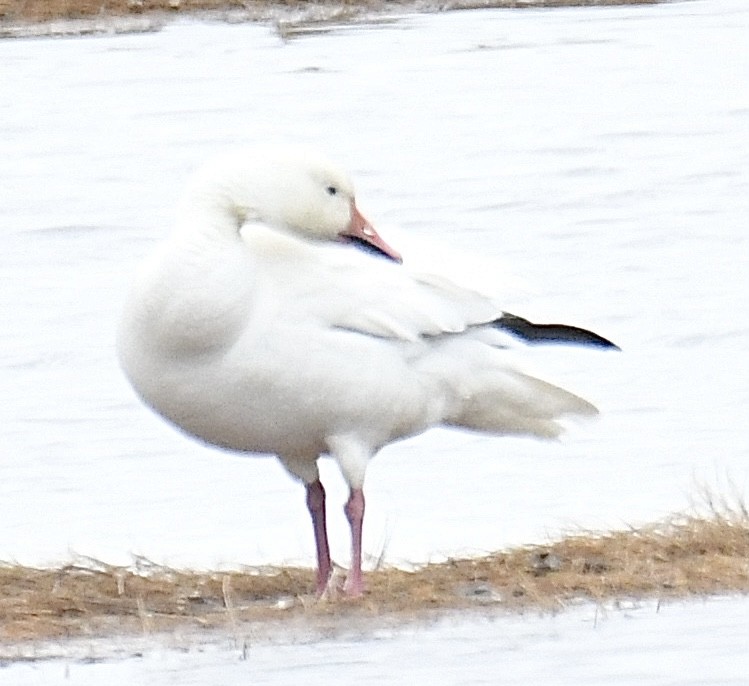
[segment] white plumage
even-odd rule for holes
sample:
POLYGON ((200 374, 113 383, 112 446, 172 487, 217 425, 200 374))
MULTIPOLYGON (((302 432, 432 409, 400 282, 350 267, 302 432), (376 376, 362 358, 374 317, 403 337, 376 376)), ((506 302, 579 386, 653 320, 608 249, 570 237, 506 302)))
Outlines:
POLYGON ((417 276, 395 261, 364 253, 343 240, 363 241, 394 258, 399 257, 357 212, 351 180, 336 166, 311 151, 269 147, 237 151, 214 160, 195 175, 186 192, 174 232, 143 265, 125 309, 118 341, 122 368, 145 403, 186 432, 210 444, 248 453, 274 453, 306 486, 318 551, 318 592, 324 591, 331 569, 324 518, 325 496, 316 462, 321 453, 335 457, 352 492, 345 509, 352 527, 352 561, 346 588, 350 594, 361 594, 361 527, 364 505, 362 490, 368 460, 385 444, 439 425, 453 425, 495 433, 551 437, 560 433, 560 417, 596 413, 592 405, 567 391, 530 376, 512 366, 507 337, 490 324, 503 314, 495 301, 437 277, 417 276))

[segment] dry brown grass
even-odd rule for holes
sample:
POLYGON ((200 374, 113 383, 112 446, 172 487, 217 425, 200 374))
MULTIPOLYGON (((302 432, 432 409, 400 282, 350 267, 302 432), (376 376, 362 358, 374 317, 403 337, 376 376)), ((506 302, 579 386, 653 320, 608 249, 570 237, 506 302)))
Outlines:
POLYGON ((0 0, 0 22, 42 22, 60 19, 82 19, 107 16, 118 17, 136 14, 165 13, 175 15, 209 11, 246 11, 250 18, 267 17, 270 10, 282 12, 292 9, 301 10, 327 7, 334 16, 338 16, 343 9, 347 16, 362 12, 369 12, 396 9, 414 9, 437 10, 478 7, 543 7, 591 5, 654 4, 663 0, 433 0, 330 0, 86 0, 0 0))
POLYGON ((300 620, 311 626, 327 621, 328 626, 344 625, 347 620, 372 618, 402 622, 442 611, 481 607, 507 611, 554 610, 582 600, 600 602, 617 599, 676 598, 749 591, 749 516, 744 508, 727 513, 676 518, 660 524, 605 534, 577 533, 545 546, 529 546, 474 559, 454 559, 410 571, 388 568, 367 574, 368 591, 362 600, 317 600, 311 593, 314 583, 312 570, 293 568, 252 569, 226 572, 198 572, 169 569, 138 560, 132 568, 115 567, 89 559, 57 569, 39 569, 7 564, 0 566, 0 641, 21 642, 28 640, 196 629, 217 629, 237 633, 238 627, 261 624, 268 625, 300 620))

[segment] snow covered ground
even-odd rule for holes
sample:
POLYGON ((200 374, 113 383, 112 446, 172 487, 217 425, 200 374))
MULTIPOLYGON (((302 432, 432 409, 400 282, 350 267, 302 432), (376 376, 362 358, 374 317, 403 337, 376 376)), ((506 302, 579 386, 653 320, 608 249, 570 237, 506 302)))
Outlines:
MULTIPOLYGON (((494 10, 407 17, 389 25, 343 27, 283 41, 270 27, 183 22, 151 35, 0 41, 0 203, 2 214, 0 372, 3 455, 0 461, 0 559, 54 565, 77 553, 126 564, 134 553, 174 566, 209 567, 312 561, 313 545, 301 490, 273 460, 223 455, 181 437, 139 405, 116 367, 112 338, 131 268, 168 226, 174 202, 189 170, 218 148, 275 137, 316 143, 349 165, 358 180, 358 205, 387 238, 388 225, 508 264, 532 289, 508 294, 507 310, 541 319, 566 321, 592 328, 621 344, 622 354, 555 350, 534 355, 533 365, 597 403, 603 415, 557 444, 438 431, 389 447, 370 465, 365 552, 397 565, 545 540, 577 526, 606 528, 645 522, 688 507, 703 483, 729 495, 743 495, 749 473, 747 264, 749 195, 749 10, 742 0, 693 1, 651 6, 510 11, 494 10)), ((105 662, 81 661, 78 647, 61 660, 15 663, 0 670, 6 683, 195 683, 317 683, 340 675, 363 682, 437 679, 451 683, 737 683, 747 683, 745 600, 720 600, 606 611, 585 606, 553 617, 447 618, 435 625, 383 630, 311 644, 304 636, 251 641, 247 661, 229 640, 156 648, 148 641, 142 658, 116 659, 116 646, 92 639, 83 650, 105 662)), ((331 509, 333 556, 345 563, 349 536, 342 512, 331 509)), ((332 464, 323 465, 332 508, 346 497, 332 464)))
POLYGON ((288 640, 254 641, 251 636, 239 642, 233 637, 197 642, 155 641, 151 638, 78 641, 62 648, 72 654, 65 659, 39 659, 0 665, 0 677, 13 686, 155 684, 180 686, 248 683, 257 685, 302 683, 315 686, 338 682, 372 684, 384 683, 501 684, 509 686, 541 683, 566 686, 645 684, 652 686, 743 686, 748 682, 749 654, 746 649, 748 600, 723 598, 675 604, 631 604, 609 609, 586 606, 555 615, 527 615, 496 618, 450 616, 432 624, 409 625, 401 628, 343 632, 345 636, 320 640, 294 632, 288 640))

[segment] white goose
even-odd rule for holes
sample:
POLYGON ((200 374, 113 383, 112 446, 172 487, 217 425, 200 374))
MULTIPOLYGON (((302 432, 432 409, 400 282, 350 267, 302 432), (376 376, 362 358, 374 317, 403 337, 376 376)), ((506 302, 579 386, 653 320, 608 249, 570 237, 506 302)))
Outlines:
POLYGON ((595 408, 585 400, 515 369, 509 362, 502 327, 527 338, 573 338, 597 345, 613 345, 593 334, 571 327, 544 327, 504 314, 492 300, 438 279, 416 277, 399 264, 400 258, 357 211, 351 180, 336 166, 310 151, 280 148, 258 148, 221 156, 198 172, 188 186, 173 234, 142 267, 124 312, 118 344, 122 368, 144 402, 179 428, 210 444, 235 451, 276 454, 291 474, 304 482, 317 545, 317 593, 325 591, 332 571, 325 521, 325 491, 319 479, 317 459, 325 453, 335 458, 351 490, 344 509, 352 530, 352 559, 344 590, 353 596, 362 593, 361 538, 364 504, 363 485, 368 461, 383 445, 442 424, 502 434, 556 437, 562 416, 595 414, 595 408), (392 258, 387 261, 344 244, 351 240, 392 258))

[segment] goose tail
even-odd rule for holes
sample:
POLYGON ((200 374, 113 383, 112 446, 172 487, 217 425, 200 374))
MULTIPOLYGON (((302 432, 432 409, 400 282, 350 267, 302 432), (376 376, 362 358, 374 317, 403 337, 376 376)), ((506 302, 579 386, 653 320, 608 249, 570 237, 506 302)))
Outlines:
POLYGON ((454 426, 502 435, 523 435, 544 438, 556 438, 564 432, 563 419, 591 417, 598 414, 597 408, 586 400, 562 388, 514 369, 506 369, 483 375, 480 388, 462 390, 456 411, 447 423, 454 426))

